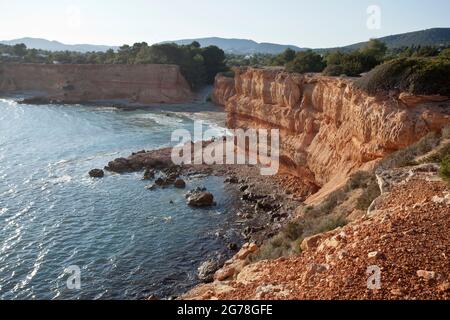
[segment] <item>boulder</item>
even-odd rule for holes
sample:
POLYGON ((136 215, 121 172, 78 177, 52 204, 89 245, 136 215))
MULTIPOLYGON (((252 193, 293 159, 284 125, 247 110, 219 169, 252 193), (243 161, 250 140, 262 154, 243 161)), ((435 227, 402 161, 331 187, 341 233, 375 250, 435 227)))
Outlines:
POLYGON ((186 187, 186 183, 185 181, 181 179, 177 179, 174 183, 174 185, 176 188, 183 189, 186 187))
POLYGON ((190 192, 186 195, 187 200, 187 204, 190 206, 197 207, 207 207, 215 205, 214 200, 214 196, 210 193, 204 190, 205 189, 199 190, 198 189, 190 192))
POLYGON ((214 280, 219 281, 224 281, 232 277, 233 277, 236 272, 236 269, 232 266, 226 266, 224 267, 215 273, 214 278, 214 280))
POLYGON ((254 243, 248 243, 246 244, 245 244, 236 256, 236 259, 241 260, 245 260, 250 254, 255 253, 259 249, 257 245, 254 243))
POLYGON ((124 158, 118 158, 113 161, 109 162, 107 167, 106 168, 107 170, 112 172, 121 173, 126 172, 131 170, 130 164, 128 160, 124 158))
POLYGON ((219 266, 217 262, 212 260, 209 260, 205 262, 198 268, 198 277, 202 282, 207 283, 212 282, 214 279, 214 275, 219 268, 219 266))
POLYGON ((90 177, 96 178, 100 178, 104 177, 104 171, 100 169, 94 169, 89 172, 90 177))
POLYGON ((436 277, 436 273, 432 271, 420 270, 417 271, 417 276, 424 279, 424 280, 429 281, 434 280, 436 277))
POLYGON ((318 234, 304 239, 300 247, 302 251, 315 250, 319 245, 324 238, 324 235, 322 234, 318 234))

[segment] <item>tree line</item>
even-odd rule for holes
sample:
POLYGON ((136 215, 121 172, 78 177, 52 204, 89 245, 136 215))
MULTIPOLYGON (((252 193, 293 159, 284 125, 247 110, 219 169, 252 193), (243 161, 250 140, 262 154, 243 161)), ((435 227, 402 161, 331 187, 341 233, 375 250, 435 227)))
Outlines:
MULTIPOLYGON (((377 88, 393 79, 399 68, 403 70, 404 83, 431 89, 428 84, 418 82, 418 78, 430 80, 449 78, 450 58, 450 46, 414 46, 389 50, 384 42, 377 40, 370 40, 364 47, 352 51, 344 50, 316 51, 310 50, 298 52, 288 49, 279 55, 261 54, 244 55, 226 54, 219 47, 211 46, 202 48, 198 42, 194 42, 188 45, 179 45, 170 43, 164 44, 149 45, 145 42, 122 46, 116 51, 79 53, 67 51, 63 52, 53 52, 33 49, 29 49, 23 44, 12 46, 0 45, 0 61, 39 63, 94 64, 172 64, 179 65, 182 73, 194 90, 199 88, 206 84, 212 84, 217 73, 229 71, 232 66, 277 67, 284 68, 287 72, 304 73, 320 73, 330 76, 348 76, 357 77, 370 71, 379 66, 388 65, 383 69, 382 76, 374 87, 377 88), (392 61, 397 62, 387 64, 392 61), (388 74, 391 78, 387 79, 388 74)), ((448 93, 448 88, 440 91, 448 93)), ((439 84, 445 88, 447 84, 439 84)))

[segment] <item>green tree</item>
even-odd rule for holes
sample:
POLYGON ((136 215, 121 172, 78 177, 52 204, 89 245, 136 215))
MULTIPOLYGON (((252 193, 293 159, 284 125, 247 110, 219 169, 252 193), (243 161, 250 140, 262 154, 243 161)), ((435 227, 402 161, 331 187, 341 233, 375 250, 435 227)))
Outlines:
POLYGON ((296 51, 295 51, 290 48, 287 48, 281 55, 281 57, 285 64, 290 62, 294 60, 296 56, 296 51))
POLYGON ((292 72, 300 73, 317 72, 322 72, 326 66, 326 64, 323 59, 322 56, 310 50, 306 51, 297 53, 295 59, 286 65, 287 71, 292 72))
POLYGON ((113 64, 115 60, 116 56, 116 54, 113 49, 110 49, 104 53, 103 58, 103 63, 108 64, 113 64))
POLYGON ((24 57, 27 53, 27 48, 25 44, 21 43, 22 44, 17 44, 13 46, 13 54, 20 57, 24 57))
POLYGON ((190 45, 191 47, 196 48, 201 48, 201 44, 197 41, 193 41, 190 45))
POLYGON ((124 45, 120 47, 115 57, 114 63, 119 64, 128 64, 130 60, 131 56, 131 47, 128 45, 124 45))
POLYGON ((148 64, 152 63, 151 56, 151 51, 150 47, 146 46, 142 46, 139 51, 136 55, 134 62, 136 64, 148 64))
POLYGON ((439 55, 439 59, 448 60, 450 61, 450 48, 449 48, 442 50, 440 54, 439 55))
POLYGON ((38 50, 36 49, 30 49, 32 50, 27 50, 27 52, 24 58, 24 60, 28 63, 36 63, 40 62, 39 59, 38 54, 38 50))
POLYGON ((382 62, 387 52, 387 47, 385 43, 379 40, 373 39, 372 39, 359 51, 363 54, 375 58, 378 62, 382 62))
POLYGON ((216 46, 210 46, 202 49, 201 54, 203 58, 206 75, 206 82, 210 84, 214 83, 215 76, 219 73, 227 70, 225 63, 225 55, 224 51, 216 46))
POLYGON ((324 74, 330 76, 338 76, 342 75, 353 76, 358 76, 362 73, 369 71, 379 64, 376 58, 372 55, 366 54, 359 51, 355 51, 350 53, 344 53, 338 51, 329 53, 326 57, 327 65, 324 71, 324 74))

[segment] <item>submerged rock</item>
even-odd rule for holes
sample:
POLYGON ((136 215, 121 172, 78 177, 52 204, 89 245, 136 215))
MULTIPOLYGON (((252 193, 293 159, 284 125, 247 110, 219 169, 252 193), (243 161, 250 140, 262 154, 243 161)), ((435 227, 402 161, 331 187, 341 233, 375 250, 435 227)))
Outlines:
POLYGON ((90 177, 96 178, 100 178, 104 177, 104 171, 100 169, 94 169, 89 172, 90 177))

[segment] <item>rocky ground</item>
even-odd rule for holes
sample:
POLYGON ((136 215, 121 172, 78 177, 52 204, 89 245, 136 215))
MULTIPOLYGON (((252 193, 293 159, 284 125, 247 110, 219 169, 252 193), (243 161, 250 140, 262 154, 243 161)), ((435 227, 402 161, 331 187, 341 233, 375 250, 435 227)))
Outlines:
POLYGON ((226 267, 217 273, 215 283, 198 287, 186 295, 184 299, 388 299, 450 299, 449 265, 450 245, 449 241, 450 215, 450 188, 430 170, 406 170, 412 174, 397 180, 390 190, 382 195, 383 199, 364 217, 342 228, 306 239, 302 243, 303 252, 298 256, 250 264, 242 257, 256 250, 247 248, 226 264, 231 265, 231 269, 226 267), (381 275, 378 289, 372 277, 374 270, 381 275))

